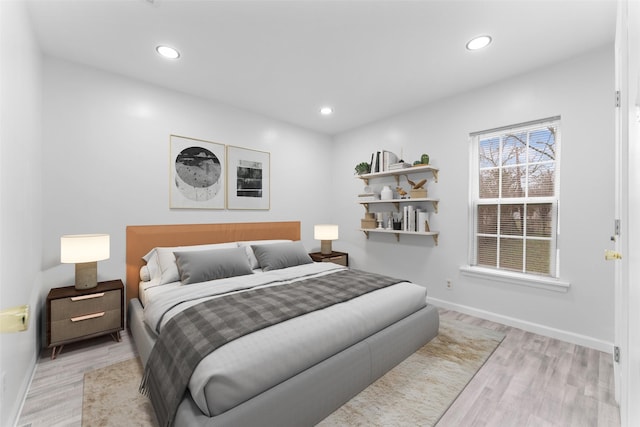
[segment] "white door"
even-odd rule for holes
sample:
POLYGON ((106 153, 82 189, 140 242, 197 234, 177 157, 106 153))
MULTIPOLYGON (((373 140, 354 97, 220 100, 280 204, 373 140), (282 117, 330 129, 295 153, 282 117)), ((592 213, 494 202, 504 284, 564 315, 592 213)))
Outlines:
POLYGON ((616 217, 620 222, 619 232, 615 236, 614 250, 622 255, 622 259, 615 261, 615 342, 620 351, 620 362, 614 364, 616 399, 619 402, 622 426, 640 426, 640 408, 637 403, 640 399, 640 173, 638 172, 640 163, 640 2, 621 0, 619 6, 615 48, 615 79, 616 89, 619 93, 619 105, 616 109, 616 190, 616 217))
MULTIPOLYGON (((615 82, 616 98, 615 121, 615 213, 616 223, 612 224, 614 228, 614 250, 622 254, 623 239, 621 229, 615 230, 616 225, 621 225, 621 218, 623 214, 623 199, 622 178, 624 165, 623 156, 623 141, 626 137, 624 126, 624 118, 622 102, 625 83, 626 67, 627 58, 625 54, 627 42, 626 19, 626 6, 622 0, 618 6, 618 11, 615 42, 615 82)), ((622 353, 627 353, 627 333, 628 315, 625 302, 626 289, 623 285, 621 261, 616 261, 614 281, 615 291, 615 346, 622 353)), ((617 358, 614 351, 615 398, 621 407, 621 412, 627 405, 627 385, 625 381, 625 364, 617 358)))

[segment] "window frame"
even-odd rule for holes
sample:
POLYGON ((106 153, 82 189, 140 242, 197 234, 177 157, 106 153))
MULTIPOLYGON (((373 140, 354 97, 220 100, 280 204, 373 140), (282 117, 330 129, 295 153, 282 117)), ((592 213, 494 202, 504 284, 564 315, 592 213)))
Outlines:
MULTIPOLYGON (((468 265, 462 267, 461 272, 466 275, 494 280, 507 283, 531 286, 557 291, 566 292, 571 284, 560 279, 560 252, 558 243, 560 234, 560 182, 561 120, 560 115, 548 118, 471 133, 469 137, 470 152, 469 157, 470 182, 469 193, 469 230, 468 265), (554 196, 536 197, 520 197, 504 198, 499 193, 497 198, 480 198, 480 165, 479 148, 480 140, 485 140, 492 137, 501 137, 508 133, 517 133, 528 132, 552 124, 556 129, 554 147, 555 151, 554 166, 554 196), (498 206, 534 204, 550 203, 552 207, 552 229, 550 238, 543 239, 551 242, 549 261, 550 265, 550 274, 539 274, 496 267, 477 265, 478 247, 478 240, 481 236, 478 229, 478 207, 482 205, 494 205, 498 206)), ((497 228, 495 236, 499 245, 501 238, 500 227, 497 228)), ((528 239, 536 236, 528 236, 524 231, 521 237, 508 236, 514 238, 528 239)), ((523 270, 526 269, 526 256, 523 252, 523 270)), ((495 253, 498 260, 500 250, 498 245, 495 253)), ((504 170, 502 164, 498 171, 504 170)), ((498 212, 497 222, 500 217, 498 212)))

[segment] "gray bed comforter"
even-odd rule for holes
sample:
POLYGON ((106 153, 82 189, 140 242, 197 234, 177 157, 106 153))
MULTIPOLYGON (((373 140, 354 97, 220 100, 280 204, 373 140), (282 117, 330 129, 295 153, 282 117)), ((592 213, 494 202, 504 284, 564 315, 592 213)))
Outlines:
POLYGON ((279 286, 258 288, 213 299, 195 305, 175 316, 168 322, 151 353, 144 374, 141 389, 149 395, 161 425, 171 425, 177 409, 193 372, 202 359, 212 351, 237 338, 289 319, 347 301, 370 292, 398 283, 402 280, 368 272, 349 270, 343 270, 333 274, 279 286))
MULTIPOLYGON (((338 304, 241 337, 207 356, 197 367, 188 382, 191 395, 205 415, 216 415, 223 412, 378 331, 424 306, 426 291, 421 286, 405 282, 355 298, 344 304, 338 304), (270 369, 263 369, 267 362, 270 369)), ((298 270, 263 273, 252 277, 249 284, 239 285, 233 280, 216 283, 212 288, 218 293, 234 292, 243 287, 253 287, 261 283, 271 285, 296 281, 298 277, 330 275, 345 269, 318 263, 298 270)), ((161 330, 165 329, 179 310, 180 305, 192 306, 202 301, 201 296, 210 291, 201 291, 190 285, 187 289, 189 293, 184 304, 175 303, 176 294, 168 298, 154 298, 155 303, 145 307, 145 321, 161 330)), ((326 282, 334 282, 335 278, 327 278, 326 282)))

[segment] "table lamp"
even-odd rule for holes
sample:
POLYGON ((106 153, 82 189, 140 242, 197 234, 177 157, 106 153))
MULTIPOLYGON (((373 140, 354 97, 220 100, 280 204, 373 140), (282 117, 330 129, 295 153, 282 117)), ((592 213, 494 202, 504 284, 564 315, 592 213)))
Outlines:
POLYGON ((110 238, 108 234, 85 234, 81 235, 65 235, 61 237, 61 263, 75 263, 75 289, 89 289, 97 286, 97 261, 108 259, 110 255, 110 238))
POLYGON ((332 253, 332 240, 337 240, 339 236, 338 225, 323 224, 319 225, 314 225, 314 239, 321 240, 321 254, 327 255, 332 253))

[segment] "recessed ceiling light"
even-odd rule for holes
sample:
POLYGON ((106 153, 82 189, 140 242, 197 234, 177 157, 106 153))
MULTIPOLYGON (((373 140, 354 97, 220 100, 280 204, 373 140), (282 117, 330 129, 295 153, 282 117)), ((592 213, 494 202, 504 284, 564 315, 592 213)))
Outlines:
POLYGON ((490 36, 484 35, 483 36, 479 36, 474 38, 467 43, 466 48, 469 50, 476 50, 481 49, 487 46, 492 42, 492 38, 490 36))
POLYGON ((327 106, 320 108, 320 114, 325 115, 331 115, 333 112, 333 108, 328 106, 327 106))
POLYGON ((169 59, 176 59, 180 57, 180 53, 175 49, 171 47, 162 45, 156 47, 156 51, 162 56, 169 59))

